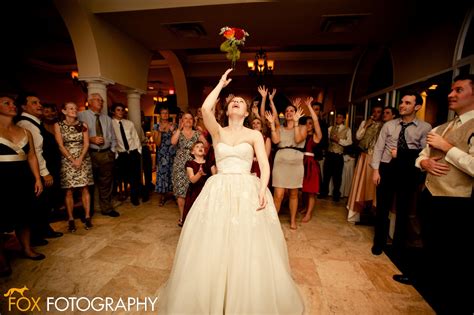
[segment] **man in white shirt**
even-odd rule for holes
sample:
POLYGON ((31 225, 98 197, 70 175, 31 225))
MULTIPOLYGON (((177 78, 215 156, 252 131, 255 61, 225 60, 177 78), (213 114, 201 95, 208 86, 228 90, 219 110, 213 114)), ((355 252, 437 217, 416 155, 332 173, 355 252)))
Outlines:
POLYGON ((21 115, 16 118, 17 125, 30 131, 32 135, 35 147, 35 152, 37 156, 40 172, 45 189, 36 201, 35 206, 35 219, 32 228, 32 234, 31 238, 32 245, 44 245, 48 243, 44 238, 54 238, 62 236, 62 233, 54 231, 49 223, 49 217, 52 209, 56 207, 62 198, 60 197, 59 176, 61 157, 59 149, 53 135, 48 132, 42 123, 43 113, 43 108, 39 98, 31 93, 21 94, 16 100, 16 103, 19 108, 21 115))
POLYGON ((421 152, 415 165, 428 173, 425 182, 425 188, 422 194, 422 234, 427 255, 426 267, 427 273, 426 280, 432 282, 428 285, 436 291, 433 298, 436 311, 440 313, 463 314, 474 314, 474 291, 473 287, 474 279, 474 261, 472 257, 472 251, 474 240, 473 232, 474 214, 473 190, 474 178, 474 74, 459 75, 455 78, 448 96, 449 109, 456 112, 457 117, 453 120, 435 128, 428 136, 426 148, 421 152))
MULTIPOLYGON (((102 97, 99 93, 91 93, 88 99, 89 109, 78 113, 78 119, 87 124, 89 135, 89 153, 91 157, 94 179, 94 184, 97 188, 99 195, 99 201, 101 212, 105 216, 117 217, 121 215, 114 209, 112 201, 112 191, 114 171, 116 138, 112 126, 112 119, 108 116, 102 113, 102 109, 104 105, 104 101, 102 97)), ((91 189, 91 214, 94 213, 94 199, 95 189, 91 189)))
MULTIPOLYGON (((113 116, 112 123, 116 138, 116 145, 115 149, 116 155, 116 160, 119 178, 123 180, 125 184, 125 189, 127 189, 127 184, 130 184, 130 198, 131 202, 134 206, 138 206, 140 204, 139 197, 141 190, 141 158, 142 146, 135 126, 131 120, 124 119, 125 111, 125 106, 120 103, 114 103, 111 108, 113 116)), ((147 201, 146 197, 144 197, 144 201, 147 201)))

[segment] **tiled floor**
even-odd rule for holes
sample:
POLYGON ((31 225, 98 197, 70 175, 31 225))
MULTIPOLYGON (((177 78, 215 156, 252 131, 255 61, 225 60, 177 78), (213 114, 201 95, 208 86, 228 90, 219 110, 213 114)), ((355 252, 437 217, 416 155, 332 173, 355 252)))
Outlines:
MULTIPOLYGON (((37 249, 48 256, 45 260, 38 262, 16 258, 12 262, 14 273, 10 278, 0 279, 0 314, 9 313, 3 293, 12 287, 20 288, 26 285, 29 289, 25 296, 59 297, 84 296, 93 297, 98 296, 123 297, 155 297, 168 276, 181 229, 177 225, 178 213, 177 206, 171 201, 164 207, 159 207, 156 195, 149 202, 134 208, 128 201, 118 208, 122 217, 112 218, 96 215, 93 221, 95 227, 87 232, 79 222, 77 233, 66 233, 66 222, 54 223, 54 228, 65 233, 63 237, 51 240, 49 245, 37 249)), ((413 287, 400 284, 392 280, 392 275, 398 271, 385 254, 373 256, 370 251, 373 228, 348 224, 345 219, 347 213, 343 201, 336 204, 332 201, 317 200, 315 216, 311 222, 299 225, 297 231, 289 230, 289 218, 287 213, 280 214, 283 231, 286 236, 293 275, 305 299, 306 314, 435 314, 430 307, 413 287)))

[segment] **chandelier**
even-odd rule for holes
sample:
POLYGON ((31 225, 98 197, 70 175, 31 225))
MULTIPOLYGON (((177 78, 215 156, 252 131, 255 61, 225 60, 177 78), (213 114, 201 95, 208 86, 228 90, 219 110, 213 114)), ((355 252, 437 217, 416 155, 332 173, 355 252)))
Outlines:
POLYGON ((256 54, 255 59, 253 60, 247 60, 248 69, 249 75, 256 76, 261 76, 270 75, 273 73, 274 67, 274 60, 267 59, 267 55, 265 51, 261 48, 256 54))

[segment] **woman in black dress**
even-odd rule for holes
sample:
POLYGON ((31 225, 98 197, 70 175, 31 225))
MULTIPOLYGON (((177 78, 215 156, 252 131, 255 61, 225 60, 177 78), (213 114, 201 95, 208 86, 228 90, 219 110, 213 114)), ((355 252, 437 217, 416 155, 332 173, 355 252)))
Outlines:
MULTIPOLYGON (((0 198, 2 205, 0 212, 0 233, 10 232, 14 230, 23 248, 23 257, 35 260, 41 260, 46 257, 42 254, 37 253, 30 247, 30 231, 29 226, 33 202, 34 198, 40 195, 43 189, 40 176, 38 162, 35 153, 33 142, 31 134, 26 130, 17 126, 13 122, 13 118, 17 115, 17 110, 11 97, 0 96, 0 172, 1 176, 0 185, 0 198)), ((4 245, 4 239, 0 236, 0 277, 9 276, 12 271, 3 251, 4 245)))

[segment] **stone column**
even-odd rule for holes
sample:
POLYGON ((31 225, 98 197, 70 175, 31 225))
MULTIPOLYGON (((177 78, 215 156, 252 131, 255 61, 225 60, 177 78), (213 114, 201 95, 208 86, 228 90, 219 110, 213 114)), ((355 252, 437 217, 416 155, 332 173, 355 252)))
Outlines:
POLYGON ((141 108, 140 103, 141 95, 145 93, 144 92, 136 90, 128 90, 127 93, 128 116, 129 117, 127 118, 133 122, 138 133, 139 135, 141 131, 141 108))

